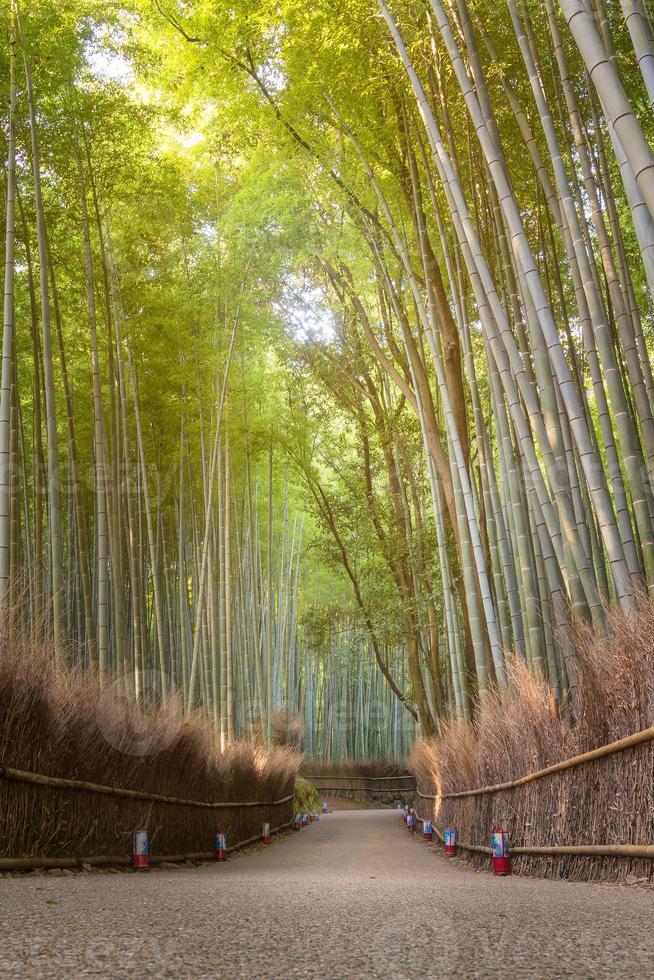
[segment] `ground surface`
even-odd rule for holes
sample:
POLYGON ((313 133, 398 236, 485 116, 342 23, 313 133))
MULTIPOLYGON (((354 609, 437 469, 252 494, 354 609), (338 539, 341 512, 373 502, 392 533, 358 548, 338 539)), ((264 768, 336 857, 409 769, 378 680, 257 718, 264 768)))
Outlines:
POLYGON ((346 810, 360 810, 383 809, 379 804, 370 799, 366 800, 352 799, 337 797, 319 792, 320 802, 325 801, 329 803, 330 809, 336 812, 346 810))
POLYGON ((498 879, 447 862, 434 847, 409 837, 395 811, 368 810, 336 812, 268 847, 245 852, 224 864, 189 869, 68 877, 0 878, 0 977, 107 977, 344 978, 490 977, 495 978, 644 978, 654 976, 654 893, 643 889, 514 878, 498 879))

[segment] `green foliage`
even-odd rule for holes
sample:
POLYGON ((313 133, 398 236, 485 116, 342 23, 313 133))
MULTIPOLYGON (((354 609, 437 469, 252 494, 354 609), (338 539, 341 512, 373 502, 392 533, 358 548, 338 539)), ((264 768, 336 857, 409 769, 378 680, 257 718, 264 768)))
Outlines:
MULTIPOLYGON (((262 538, 261 564, 268 560, 268 459, 273 455, 272 511, 305 516, 299 619, 322 682, 330 667, 349 663, 362 685, 371 641, 384 651, 412 706, 425 677, 432 716, 444 708, 437 687, 459 657, 472 690, 488 656, 488 636, 470 637, 482 579, 460 540, 475 508, 483 531, 475 559, 495 573, 488 597, 499 606, 503 583, 476 403, 488 430, 488 451, 511 550, 518 538, 514 503, 509 504, 493 396, 495 366, 455 222, 402 64, 373 0, 317 1, 128 0, 107 5, 94 0, 38 0, 25 6, 18 60, 28 58, 36 95, 50 270, 39 269, 25 72, 18 72, 17 143, 16 384, 20 433, 22 563, 48 565, 42 492, 46 451, 39 286, 47 274, 62 344, 55 351, 58 452, 62 471, 72 472, 74 431, 86 537, 95 540, 98 455, 92 397, 88 298, 84 271, 83 204, 89 213, 102 394, 107 410, 107 455, 116 487, 137 465, 134 417, 126 421, 129 449, 121 456, 118 368, 131 354, 143 425, 144 455, 157 517, 155 567, 180 560, 174 533, 185 518, 190 570, 184 592, 194 596, 213 429, 232 331, 235 337, 222 430, 231 451, 234 519, 241 547, 245 527, 262 538), (451 479, 458 465, 435 366, 440 344, 456 348, 469 333, 471 354, 461 373, 462 424, 473 503, 466 506, 451 479), (418 211, 444 283, 444 309, 421 320, 419 305, 429 293, 426 256, 422 251, 418 211), (434 437, 444 460, 436 477, 423 417, 432 401, 434 437), (421 390, 409 354, 409 338, 425 371, 421 390), (455 337, 445 338, 446 313, 456 316, 455 337), (407 674, 401 654, 419 641, 407 674), (186 488, 189 512, 182 514, 178 487, 186 488), (67 418, 64 365, 70 388, 71 418, 67 418), (352 637, 332 643, 345 623, 352 637), (367 333, 355 299, 369 320, 367 333)), ((546 97, 585 228, 593 284, 606 311, 618 370, 601 363, 592 385, 579 297, 562 234, 531 159, 508 93, 521 104, 550 185, 555 171, 506 5, 468 0, 479 56, 519 215, 543 281, 557 339, 584 392, 598 460, 610 470, 603 434, 630 414, 632 396, 600 413, 596 389, 629 369, 614 293, 624 288, 633 329, 642 323, 645 356, 652 347, 652 301, 618 166, 578 49, 567 32, 563 41, 599 187, 601 140, 606 148, 607 181, 598 194, 603 207, 613 191, 616 221, 609 235, 622 282, 611 288, 590 210, 554 58, 545 5, 532 0, 517 6, 530 17, 546 97)), ((506 224, 452 64, 426 6, 398 0, 391 7, 439 121, 493 281, 536 399, 548 391, 530 335, 535 315, 519 262, 510 252, 506 224)), ((554 573, 537 551, 546 519, 528 511, 526 552, 539 581, 537 636, 554 648, 550 573, 563 581, 563 599, 577 571, 560 567, 570 545, 565 527, 546 529, 560 544, 554 573)), ((648 139, 654 131, 645 91, 619 4, 606 15, 622 80, 648 139)), ((80 542, 68 495, 64 532, 69 557, 80 542)), ((606 482, 615 498, 628 450, 616 439, 619 461, 606 482)), ((523 450, 511 419, 507 451, 524 470, 523 450)), ((8 102, 9 55, 0 50, 0 97, 8 102)), ((601 582, 606 558, 599 543, 587 564, 601 582)), ((81 618, 76 569, 67 598, 81 618)), ((633 425, 636 442, 649 431, 636 406, 633 425)), ((630 523, 639 494, 626 490, 625 521, 630 523)), ((121 514, 116 540, 125 547, 128 523, 121 514)), ((277 515, 271 541, 276 556, 282 537, 277 515)), ((534 604, 518 596, 518 620, 534 604)), ((578 446, 563 449, 579 470, 578 446)), ((146 583, 145 618, 150 624, 152 599, 146 583)), ((141 495, 136 519, 144 539, 141 495)))
POLYGON ((313 783, 304 777, 297 775, 295 779, 294 800, 294 814, 303 813, 319 812, 320 808, 320 803, 317 791, 313 783))

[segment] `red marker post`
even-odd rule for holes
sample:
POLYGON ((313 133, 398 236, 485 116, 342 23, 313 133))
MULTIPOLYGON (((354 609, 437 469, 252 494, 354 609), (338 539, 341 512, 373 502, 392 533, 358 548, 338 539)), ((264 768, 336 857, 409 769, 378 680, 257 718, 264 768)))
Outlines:
POLYGON ((511 866, 509 842, 509 835, 507 831, 502 828, 495 828, 492 832, 491 837, 492 859, 492 867, 494 875, 505 876, 511 874, 511 866))
POLYGON ((270 824, 265 822, 262 826, 261 838, 264 843, 270 843, 272 840, 272 836, 270 830, 270 824))
POLYGON ((457 831, 453 828, 448 828, 444 830, 444 854, 449 857, 455 856, 457 848, 457 831))
POLYGON ((149 869, 149 847, 147 831, 141 830, 135 830, 132 836, 132 867, 137 870, 149 869))
POLYGON ((227 861, 227 835, 223 833, 216 834, 215 845, 215 859, 218 861, 227 861))

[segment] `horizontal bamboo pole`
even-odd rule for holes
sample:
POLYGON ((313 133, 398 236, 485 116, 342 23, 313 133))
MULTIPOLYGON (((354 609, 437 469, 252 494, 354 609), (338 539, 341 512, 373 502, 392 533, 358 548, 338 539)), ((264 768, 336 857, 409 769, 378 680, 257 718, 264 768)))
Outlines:
MULTIPOLYGON (((510 847, 510 854, 522 854, 552 856, 560 855, 597 856, 641 858, 654 858, 654 845, 616 845, 558 845, 546 846, 530 845, 510 847)), ((471 844, 457 841, 456 846, 468 851, 492 855, 492 847, 471 844)), ((441 843, 444 843, 444 837, 437 827, 432 825, 433 830, 441 843)))
POLYGON ((6 767, 0 765, 0 778, 63 789, 68 789, 124 798, 215 810, 232 808, 267 807, 280 805, 293 799, 293 794, 274 801, 211 802, 192 800, 115 787, 79 780, 57 777, 53 777, 6 767))
MULTIPOLYGON (((344 776, 339 775, 338 778, 344 780, 362 780, 376 782, 405 779, 403 780, 412 779, 415 781, 415 777, 409 775, 381 777, 367 776, 344 776)), ((334 778, 333 774, 317 775, 305 775, 301 773, 300 774, 303 778, 311 780, 318 780, 334 778)))
POLYGON ((630 857, 654 858, 654 845, 632 845, 570 845, 538 846, 518 846, 509 848, 512 854, 571 855, 630 857))
POLYGON ((545 777, 628 749, 654 739, 654 726, 609 744, 549 766, 511 781, 478 788, 450 793, 430 795, 416 790, 418 796, 424 799, 438 800, 453 799, 488 794, 512 789, 545 777))
POLYGON ((371 789, 367 787, 347 786, 316 786, 315 788, 322 792, 333 792, 337 791, 344 792, 363 792, 372 795, 385 795, 392 791, 398 792, 415 793, 415 786, 403 787, 390 787, 386 789, 371 789))
MULTIPOLYGON (((109 856, 102 855, 86 857, 56 857, 52 858, 40 857, 0 858, 0 870, 19 870, 59 868, 80 868, 84 865, 95 866, 130 866, 132 860, 131 856, 121 855, 109 856)), ((216 851, 206 851, 172 855, 151 855, 149 859, 151 864, 170 863, 178 863, 189 860, 210 860, 214 858, 216 851)), ((228 847, 228 851, 233 852, 260 840, 260 835, 255 835, 228 847)), ((271 834, 277 833, 291 826, 292 820, 271 829, 271 834)))
MULTIPOLYGON (((457 842, 457 846, 460 846, 462 849, 477 852, 491 854, 493 850, 489 847, 481 845, 475 845, 457 842)), ((432 828, 441 844, 445 843, 443 835, 437 827, 432 824, 432 828)), ((420 822, 424 824, 424 820, 420 822)))

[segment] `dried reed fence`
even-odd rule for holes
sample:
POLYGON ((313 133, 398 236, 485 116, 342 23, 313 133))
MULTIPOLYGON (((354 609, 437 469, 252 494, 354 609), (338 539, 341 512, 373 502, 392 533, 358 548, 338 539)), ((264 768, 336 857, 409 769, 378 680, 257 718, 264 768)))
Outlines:
POLYGON ((515 659, 510 664, 511 686, 506 693, 495 691, 481 702, 473 724, 448 723, 438 739, 418 742, 408 763, 418 782, 417 811, 422 818, 431 818, 437 830, 456 826, 460 840, 480 850, 459 852, 476 866, 487 866, 490 830, 503 825, 510 833, 515 872, 587 880, 621 880, 629 876, 654 878, 654 860, 650 857, 585 854, 524 854, 519 848, 654 845, 654 740, 644 736, 619 750, 531 780, 497 788, 497 784, 510 784, 528 774, 652 728, 654 724, 654 605, 642 598, 636 611, 627 617, 611 610, 605 638, 580 625, 575 628, 578 686, 573 725, 553 715, 547 686, 533 679, 523 662, 515 659), (495 791, 472 795, 454 795, 492 785, 495 791))
POLYGON ((286 747, 267 748, 255 741, 232 743, 224 754, 217 752, 211 726, 199 715, 185 717, 177 703, 145 713, 114 689, 103 689, 87 674, 65 674, 55 671, 49 651, 19 640, 10 644, 7 635, 0 635, 0 863, 6 866, 19 859, 49 859, 55 862, 129 854, 130 834, 136 828, 147 829, 154 854, 180 856, 211 852, 216 832, 226 832, 232 845, 258 836, 263 820, 277 827, 293 819, 293 783, 301 756, 286 747))
POLYGON ((310 759, 303 768, 303 775, 314 783, 318 792, 345 799, 376 800, 413 796, 416 788, 415 778, 406 768, 384 759, 349 763, 334 763, 310 759))

